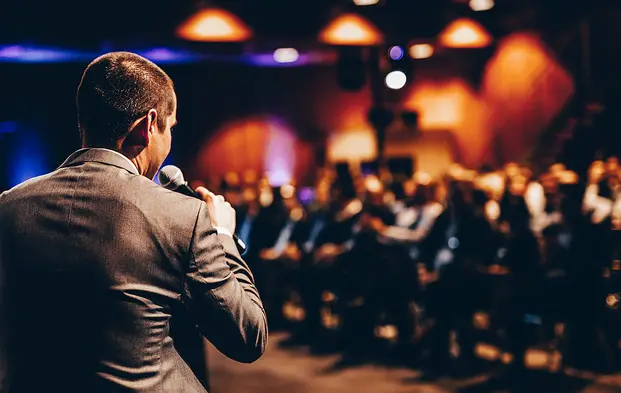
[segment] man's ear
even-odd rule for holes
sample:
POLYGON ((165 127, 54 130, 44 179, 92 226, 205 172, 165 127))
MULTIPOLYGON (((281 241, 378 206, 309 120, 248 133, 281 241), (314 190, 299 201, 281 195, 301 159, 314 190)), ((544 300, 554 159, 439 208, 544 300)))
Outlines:
POLYGON ((155 109, 151 109, 146 116, 141 118, 134 123, 129 134, 127 136, 123 142, 124 147, 144 147, 148 146, 152 133, 156 131, 157 123, 157 112, 155 109))
POLYGON ((153 133, 158 130, 157 129, 158 114, 156 110, 154 109, 150 109, 146 116, 147 126, 147 132, 152 133, 153 133))

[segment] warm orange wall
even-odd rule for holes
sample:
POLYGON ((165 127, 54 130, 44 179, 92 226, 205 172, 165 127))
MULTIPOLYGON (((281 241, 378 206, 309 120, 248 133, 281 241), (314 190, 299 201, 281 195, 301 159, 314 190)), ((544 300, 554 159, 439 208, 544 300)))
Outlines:
POLYGON ((499 42, 495 53, 484 67, 482 85, 478 92, 462 79, 447 77, 441 80, 430 81, 423 79, 414 83, 405 101, 406 107, 419 110, 421 114, 420 122, 422 129, 428 132, 449 129, 455 134, 463 164, 476 166, 486 162, 494 163, 526 159, 541 130, 546 127, 571 96, 573 92, 573 83, 571 77, 549 52, 536 35, 525 33, 512 35, 499 42))
MULTIPOLYGON (((481 88, 474 87, 458 76, 448 73, 438 78, 436 69, 433 77, 428 77, 424 69, 416 70, 417 78, 403 94, 403 107, 420 111, 420 125, 423 133, 448 131, 453 134, 461 161, 465 164, 475 166, 496 161, 520 160, 526 157, 538 134, 560 110, 573 91, 572 79, 535 35, 523 33, 510 36, 498 43, 495 54, 486 65, 481 88), (495 134, 498 140, 493 144, 495 134)), ((287 122, 277 121, 269 117, 258 117, 250 111, 249 118, 222 123, 214 136, 208 139, 199 156, 198 172, 203 176, 221 175, 227 170, 264 169, 269 157, 284 146, 290 146, 283 160, 296 167, 290 171, 300 177, 313 167, 311 144, 302 139, 314 138, 316 133, 323 133, 328 143, 328 158, 339 160, 343 158, 344 147, 350 146, 354 155, 365 158, 374 152, 373 130, 366 120, 366 114, 370 104, 370 95, 367 89, 357 92, 347 92, 337 87, 335 69, 327 67, 278 70, 270 74, 270 83, 261 85, 269 88, 269 97, 275 104, 268 108, 271 113, 287 114, 287 122), (268 149, 273 139, 290 141, 268 149), (291 158, 291 151, 297 152, 295 158, 291 158)), ((264 100, 262 91, 256 90, 256 100, 264 100)), ((264 104, 262 113, 266 113, 264 104)))
POLYGON ((495 55, 487 64, 484 76, 481 95, 487 106, 487 128, 500 134, 499 143, 502 152, 501 157, 507 160, 519 160, 532 149, 539 133, 563 107, 574 91, 573 80, 563 67, 553 58, 535 35, 523 34, 515 34, 501 42, 495 55))
POLYGON ((443 80, 429 81, 425 80, 417 81, 411 88, 404 101, 404 106, 409 109, 420 111, 420 126, 424 133, 450 130, 454 135, 460 154, 461 159, 465 164, 476 165, 484 159, 485 151, 491 137, 490 131, 486 124, 486 109, 485 102, 481 100, 469 85, 462 79, 449 77, 443 80))
POLYGON ((240 174, 247 170, 253 170, 259 173, 267 173, 269 178, 277 185, 296 179, 302 179, 311 169, 314 163, 313 156, 310 146, 297 138, 295 133, 285 121, 271 116, 252 116, 239 121, 226 122, 199 151, 197 159, 198 164, 196 170, 201 174, 201 178, 220 177, 230 171, 240 174))

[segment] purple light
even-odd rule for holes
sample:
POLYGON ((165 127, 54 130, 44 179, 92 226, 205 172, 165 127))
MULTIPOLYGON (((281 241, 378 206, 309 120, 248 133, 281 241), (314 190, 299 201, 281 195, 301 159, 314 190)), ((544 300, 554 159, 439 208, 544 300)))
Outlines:
POLYGON ((157 60, 164 61, 176 59, 177 55, 170 50, 165 48, 157 48, 144 52, 142 55, 152 60, 157 60))
POLYGON ((392 46, 389 51, 389 55, 392 60, 400 60, 404 55, 404 49, 399 46, 392 46))
POLYGON ((1 48, 0 51, 0 58, 17 58, 25 52, 24 48, 20 46, 6 46, 8 47, 1 48))
MULTIPOLYGON (((155 62, 164 63, 197 63, 207 61, 230 62, 241 62, 262 67, 282 67, 303 66, 311 64, 332 64, 335 60, 334 53, 326 51, 318 51, 299 54, 299 58, 295 62, 287 63, 279 63, 274 58, 274 54, 236 55, 226 55, 204 54, 163 47, 157 47, 140 50, 123 49, 132 51, 145 57, 155 62)), ((15 45, 0 46, 0 62, 27 63, 45 63, 83 61, 90 61, 105 52, 113 49, 112 47, 103 49, 97 52, 84 52, 58 48, 27 46, 15 45)))
POLYGON ((155 62, 170 63, 176 63, 191 62, 201 60, 201 56, 196 54, 192 53, 177 51, 161 47, 163 48, 153 48, 145 51, 135 52, 138 54, 150 60, 155 62))
POLYGON ((279 62, 274 59, 274 54, 256 54, 254 55, 247 56, 247 62, 250 64, 263 67, 289 67, 296 66, 305 65, 309 63, 309 58, 301 53, 295 62, 279 62))
POLYGON ((274 58, 274 54, 255 54, 243 56, 241 60, 248 64, 261 67, 295 67, 316 64, 333 64, 336 60, 336 56, 334 52, 326 51, 310 51, 312 52, 298 53, 298 57, 295 62, 283 63, 279 62, 274 58))
MULTIPOLYGON (((18 45, 12 45, 10 46, 0 46, 0 62, 44 63, 55 62, 84 61, 89 61, 101 54, 75 51, 62 49, 38 47, 30 47, 18 45)), ((155 62, 168 63, 176 63, 195 62, 205 60, 202 56, 192 53, 172 50, 167 48, 154 48, 143 51, 137 51, 135 52, 155 62)))
POLYGON ((139 51, 135 53, 157 63, 189 63, 199 61, 204 59, 200 55, 193 53, 188 52, 176 51, 172 49, 164 48, 154 48, 143 51, 139 51))
POLYGON ((306 204, 310 203, 314 200, 315 196, 315 193, 313 189, 309 187, 306 187, 299 190, 298 196, 299 200, 304 204, 306 204))
POLYGON ((293 173, 295 166, 295 137, 286 124, 282 121, 275 118, 267 119, 266 125, 269 127, 265 131, 267 134, 267 143, 265 157, 265 168, 270 186, 277 187, 290 183, 293 177, 293 173))
POLYGON ((275 187, 279 187, 290 183, 291 179, 291 175, 287 170, 283 169, 278 169, 273 171, 268 171, 267 175, 270 186, 275 187))

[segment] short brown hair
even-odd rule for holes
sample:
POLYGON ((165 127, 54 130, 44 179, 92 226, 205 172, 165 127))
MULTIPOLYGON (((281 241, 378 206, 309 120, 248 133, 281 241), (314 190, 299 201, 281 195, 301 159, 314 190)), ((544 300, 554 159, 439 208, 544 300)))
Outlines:
POLYGON ((132 123, 141 117, 146 115, 150 109, 156 109, 158 113, 158 127, 163 128, 166 120, 174 111, 174 89, 172 80, 160 67, 145 58, 130 52, 110 52, 99 57, 89 64, 84 72, 77 92, 76 101, 78 113, 78 122, 82 139, 92 146, 111 146, 126 136, 132 123))

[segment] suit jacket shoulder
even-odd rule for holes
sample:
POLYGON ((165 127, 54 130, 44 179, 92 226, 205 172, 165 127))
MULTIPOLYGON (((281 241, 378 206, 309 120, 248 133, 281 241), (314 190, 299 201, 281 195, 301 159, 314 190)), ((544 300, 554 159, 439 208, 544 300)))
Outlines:
POLYGON ((112 152, 96 152, 75 155, 53 173, 27 181, 0 196, 0 263, 8 277, 4 294, 6 322, 9 346, 1 348, 10 360, 8 376, 13 391, 79 391, 102 392, 123 390, 139 392, 170 391, 205 392, 202 386, 174 348, 169 332, 169 320, 180 306, 192 239, 202 202, 164 189, 138 174, 130 162, 112 152))

